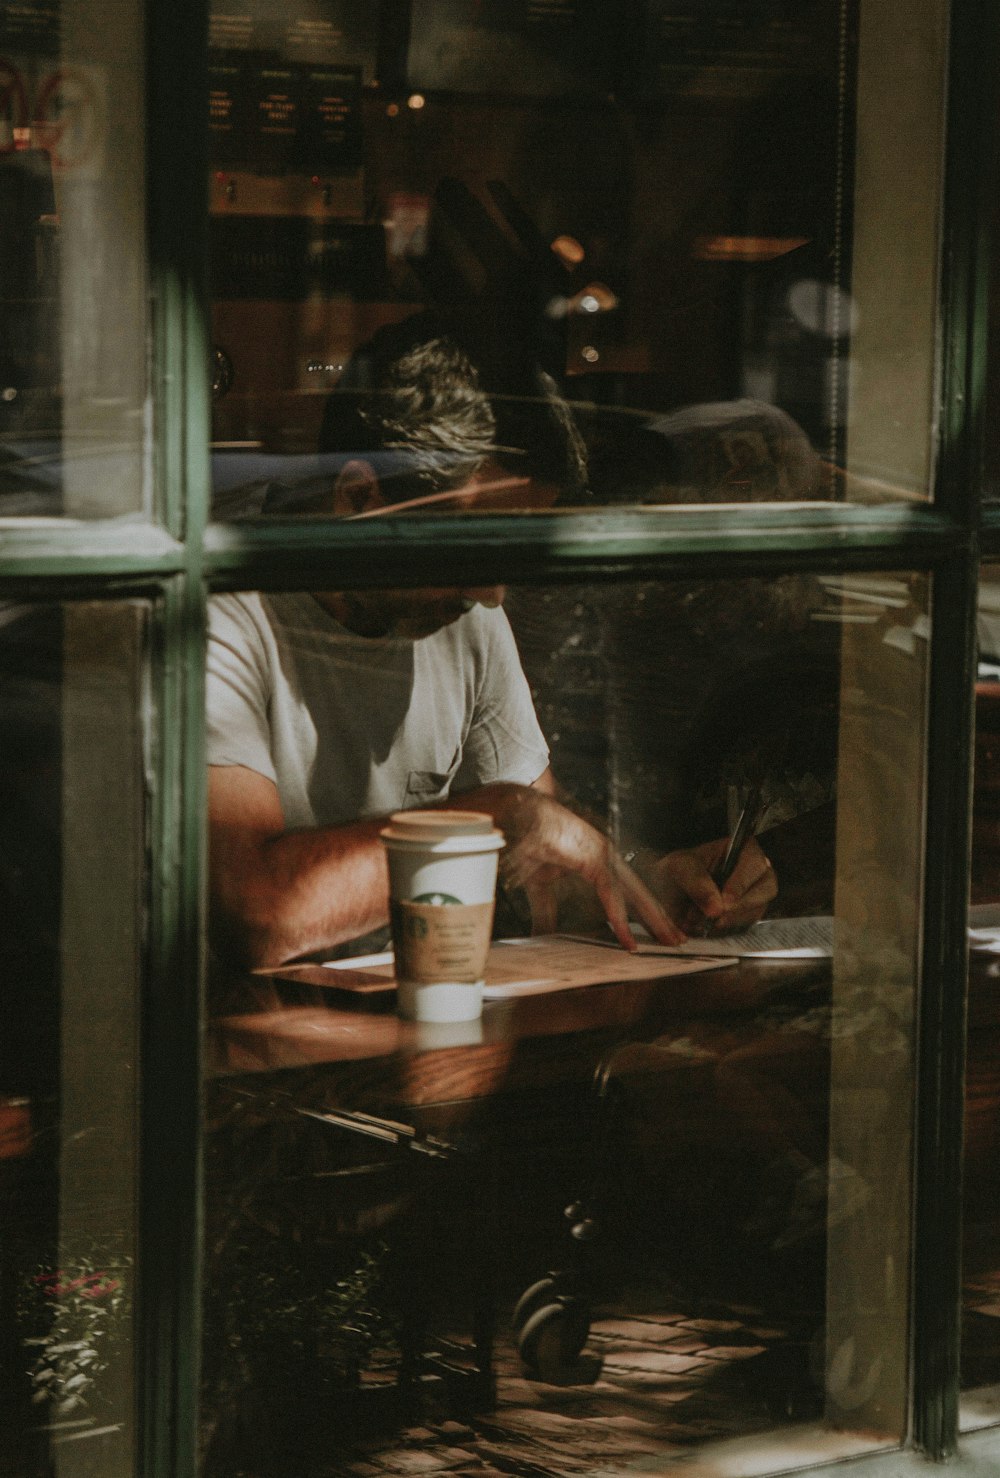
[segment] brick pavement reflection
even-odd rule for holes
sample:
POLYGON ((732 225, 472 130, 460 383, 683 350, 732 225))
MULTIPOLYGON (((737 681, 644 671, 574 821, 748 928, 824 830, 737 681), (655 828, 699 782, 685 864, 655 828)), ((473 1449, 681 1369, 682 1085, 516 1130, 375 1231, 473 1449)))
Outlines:
POLYGON ((776 1350, 789 1348, 790 1329, 762 1323, 752 1310, 732 1310, 729 1318, 698 1317, 648 1294, 632 1293, 596 1310, 587 1351, 602 1356, 600 1377, 591 1385, 553 1385, 525 1378, 509 1330, 497 1342, 498 1399, 495 1409, 465 1421, 429 1420, 383 1438, 369 1438, 315 1469, 316 1478, 388 1478, 389 1474, 425 1476, 437 1472, 480 1478, 514 1474, 524 1478, 619 1475, 623 1468, 689 1450, 693 1443, 767 1430, 776 1424, 776 1408, 784 1397, 766 1374, 751 1376, 752 1369, 776 1350))

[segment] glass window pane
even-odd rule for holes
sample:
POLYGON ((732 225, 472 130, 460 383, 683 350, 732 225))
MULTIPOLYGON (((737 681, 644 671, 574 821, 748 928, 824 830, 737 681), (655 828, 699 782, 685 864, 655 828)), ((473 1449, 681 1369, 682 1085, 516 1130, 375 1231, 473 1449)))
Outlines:
POLYGON ((53 1473, 121 1478, 134 1472, 133 1320, 135 1291, 135 1211, 137 991, 143 942, 145 855, 144 783, 146 748, 140 720, 147 607, 129 602, 20 605, 7 601, 0 613, 0 976, 4 980, 0 1072, 0 1471, 30 1478, 53 1473))
MULTIPOLYGON (((996 251, 990 255, 988 285, 985 378, 984 393, 987 404, 994 405, 998 391, 998 376, 1000 369, 998 354, 1000 319, 1000 264, 996 251)), ((1000 495, 1000 433, 992 417, 985 419, 983 428, 984 448, 984 473, 982 481, 982 496, 985 501, 996 501, 1000 495)), ((993 212, 989 222, 991 239, 995 239, 997 202, 991 197, 993 212)))
MULTIPOLYGON (((487 1468, 560 1474, 657 1464, 702 1442, 735 1472, 777 1471, 900 1442, 907 1427, 909 1218, 929 590, 924 576, 882 574, 510 590, 474 592, 479 604, 459 614, 441 592, 227 595, 212 601, 208 693, 214 980, 208 1054, 203 1472, 223 1476, 281 1459, 299 1472, 487 1468), (465 1021, 411 1019, 449 977, 439 959, 395 995, 381 831, 385 812, 451 803, 491 815, 506 837, 482 1009, 465 1021), (611 875, 662 940, 671 920, 682 922, 696 954, 625 954, 606 925, 611 875), (764 907, 800 955, 704 958, 708 950, 751 947, 729 927, 764 907), (704 883, 753 793, 756 830, 723 905, 704 883), (685 901, 690 894, 727 913, 721 931, 685 901), (544 792, 546 753, 566 804, 544 792), (662 902, 651 911, 621 857, 662 902)), ((397 940, 442 927, 456 900, 472 908, 470 857, 448 879, 397 872, 397 940)))
POLYGON ((262 1, 244 15, 215 5, 209 30, 215 488, 219 518, 252 516, 267 507, 357 515, 358 492, 335 494, 338 475, 353 457, 400 474, 362 502, 360 511, 577 506, 927 497, 929 483, 946 10, 942 0, 901 7, 879 0, 686 7, 648 0, 611 15, 604 1, 414 0, 407 28, 396 9, 322 0, 308 14, 262 1), (451 370, 467 382, 474 368, 494 408, 413 457, 411 419, 390 403, 388 423, 356 414, 359 392, 427 378, 407 353, 413 336, 454 338, 466 354, 451 370), (524 454, 556 391, 570 405, 588 460, 544 474, 524 454), (423 313, 405 343, 400 349, 396 325, 423 313))
POLYGON ((0 484, 0 520, 6 517, 110 517, 139 512, 147 503, 143 449, 147 389, 143 100, 144 48, 140 8, 89 0, 49 0, 36 4, 0 3, 0 484))
POLYGON ((997 1057, 998 1029, 994 1004, 996 960, 994 937, 1000 921, 1000 792, 998 785, 1000 750, 1000 567, 986 564, 981 572, 979 600, 979 657, 977 681, 971 877, 969 1008, 966 1084, 963 1320, 961 1421, 966 1429, 1000 1422, 1000 1225, 997 1202, 997 1156, 1000 1151, 1000 1107, 997 1100, 997 1057))

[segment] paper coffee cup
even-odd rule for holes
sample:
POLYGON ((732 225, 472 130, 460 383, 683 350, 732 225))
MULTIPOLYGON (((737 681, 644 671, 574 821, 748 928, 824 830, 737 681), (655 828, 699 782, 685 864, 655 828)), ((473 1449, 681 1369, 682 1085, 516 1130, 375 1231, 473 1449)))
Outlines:
POLYGON ((483 979, 493 924, 498 858, 505 841, 488 814, 467 810, 409 810, 393 814, 380 834, 387 851, 390 880, 390 908, 400 1015, 419 1021, 446 1022, 474 1020, 481 1015, 483 979))

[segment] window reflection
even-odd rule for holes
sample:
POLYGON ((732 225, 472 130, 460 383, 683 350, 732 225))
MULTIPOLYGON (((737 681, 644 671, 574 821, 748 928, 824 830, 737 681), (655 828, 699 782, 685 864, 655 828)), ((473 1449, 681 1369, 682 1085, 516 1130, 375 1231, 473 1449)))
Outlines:
MULTIPOLYGON (((916 721, 925 697, 927 588, 923 577, 883 574, 510 591, 488 614, 508 619, 561 796, 655 884, 659 859, 725 836, 751 784, 762 789, 759 846, 778 880, 767 918, 829 941, 819 955, 748 960, 664 976, 677 960, 640 956, 634 977, 577 890, 561 900, 555 869, 543 895, 505 888, 488 972, 553 930, 590 933, 607 982, 544 989, 527 964, 511 990, 495 975, 479 1019, 440 1025, 401 1018, 380 943, 358 938, 353 962, 337 942, 251 974, 219 969, 210 1031, 204 1472, 227 1474, 262 1451, 291 1454, 301 1469, 418 1457, 566 1472, 668 1458, 679 1443, 737 1437, 770 1470, 897 1443, 906 1423, 912 1039, 920 897, 922 745, 916 721)), ((287 814, 267 721, 258 760, 225 751, 232 698, 273 638, 284 679, 294 684, 314 658, 321 601, 301 595, 225 597, 209 656, 212 769, 277 773, 278 826, 312 857, 345 839, 355 818, 427 803, 428 792, 355 799, 350 816, 287 814)), ((352 696, 324 717, 365 767, 362 735, 377 722, 363 667, 384 672, 390 649, 429 650, 436 637, 371 630, 351 636, 352 696)), ((459 766, 421 765, 438 801, 469 799, 459 766)), ((232 841, 233 815, 210 815, 217 867, 232 841)), ((328 914, 348 906, 330 872, 328 914)), ((466 610, 444 627, 454 635, 477 616, 466 610)), ((421 706, 422 678, 414 671, 411 704, 421 706)), ((215 934, 220 958, 233 935, 215 934)), ((228 883, 214 906, 233 904, 228 883)))
POLYGON ((997 1235, 996 1166, 1000 1142, 1000 1116, 997 1111, 996 1086, 997 1030, 992 1002, 996 974, 994 937, 1000 917, 1000 875, 997 868, 998 818, 997 757, 1000 753, 998 711, 1000 699, 1000 584, 996 567, 985 566, 981 574, 978 629, 979 645, 975 716, 975 750, 972 834, 969 999, 965 1128, 964 1274, 961 1414, 963 1426, 968 1428, 1000 1422, 997 1388, 1000 1379, 1000 1260, 997 1235))
MULTIPOLYGON (((924 41, 903 68, 885 68, 886 45, 897 58, 912 22, 819 0, 804 7, 711 8, 696 21, 680 8, 646 0, 609 25, 607 8, 593 0, 541 5, 424 0, 409 7, 409 22, 327 0, 306 18, 262 4, 237 18, 217 7, 210 22, 210 105, 215 476, 221 519, 254 512, 251 484, 314 472, 327 398, 377 331, 425 309, 470 317, 491 361, 515 351, 557 386, 588 442, 593 503, 925 497, 935 249, 941 30, 934 4, 926 3, 924 41), (915 172, 911 112, 917 112, 927 150, 915 172), (879 162, 865 147, 879 95, 879 162), (883 269, 885 242, 892 241, 897 275, 888 290, 883 269), (905 200, 894 161, 907 155, 905 200), (863 209, 854 215, 855 160, 863 209)), ((533 397, 531 384, 499 383, 493 393, 533 397)))
POLYGON ((0 1041, 0 1298, 0 1470, 34 1478, 75 1462, 74 1470, 119 1476, 133 1472, 133 1376, 136 1000, 142 943, 141 900, 145 838, 142 801, 144 745, 138 722, 145 609, 128 603, 20 605, 7 601, 0 610, 0 917, 0 972, 5 984, 0 1041))
POLYGON ((143 42, 138 8, 125 13, 98 0, 68 0, 64 3, 0 4, 0 493, 0 517, 111 517, 139 512, 146 500, 142 443, 147 380, 144 179, 142 111, 143 42))

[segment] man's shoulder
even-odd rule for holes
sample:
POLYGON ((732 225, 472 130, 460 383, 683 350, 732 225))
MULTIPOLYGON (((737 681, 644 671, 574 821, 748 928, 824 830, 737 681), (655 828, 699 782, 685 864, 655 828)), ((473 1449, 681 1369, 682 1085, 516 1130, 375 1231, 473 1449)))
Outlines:
POLYGON ((208 602, 208 622, 210 634, 229 634, 235 632, 266 634, 279 631, 290 621, 301 621, 306 607, 302 597, 297 595, 266 595, 253 591, 211 596, 208 602))
POLYGON ((468 686, 475 704, 500 701, 499 695, 506 695, 517 681, 521 671, 515 640, 507 617, 502 608, 488 608, 478 605, 430 639, 438 642, 437 651, 444 657, 439 667, 452 673, 452 679, 468 686))
POLYGON ((265 619, 262 598, 258 592, 241 592, 233 594, 223 594, 211 596, 208 601, 208 614, 209 626, 230 622, 241 624, 252 622, 258 624, 265 619))
POLYGON ((212 596, 208 602, 207 623, 209 663, 230 661, 234 655, 256 666, 265 667, 273 663, 278 642, 278 629, 266 602, 258 591, 212 596))
POLYGON ((510 626, 505 613, 501 607, 490 608, 477 604, 455 621, 437 633, 438 637, 464 649, 486 652, 498 642, 504 642, 510 637, 510 626))

